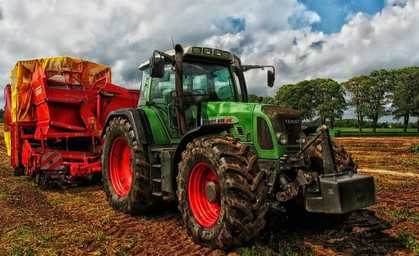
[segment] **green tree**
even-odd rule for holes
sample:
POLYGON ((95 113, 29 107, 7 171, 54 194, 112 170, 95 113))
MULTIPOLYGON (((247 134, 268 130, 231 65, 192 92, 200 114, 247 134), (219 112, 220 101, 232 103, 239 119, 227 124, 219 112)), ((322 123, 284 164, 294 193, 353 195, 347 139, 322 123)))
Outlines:
POLYGON ((350 97, 348 104, 354 108, 354 111, 357 117, 358 128, 360 133, 362 133, 364 122, 364 118, 366 117, 368 110, 368 86, 369 78, 366 76, 361 76, 357 77, 354 77, 345 82, 341 83, 349 93, 350 97))
POLYGON ((391 72, 382 69, 373 71, 369 74, 367 83, 368 89, 368 101, 367 99, 368 106, 367 111, 367 115, 372 121, 373 129, 374 134, 376 131, 378 120, 381 117, 389 113, 386 110, 385 106, 390 103, 390 93, 394 86, 394 78, 391 72))
POLYGON ((291 108, 299 111, 300 115, 303 120, 312 120, 316 113, 315 102, 315 88, 311 82, 306 80, 307 81, 302 81, 295 84, 288 84, 283 86, 279 88, 276 94, 275 99, 277 105, 288 108, 291 108))
POLYGON ((248 97, 248 101, 252 103, 259 103, 261 102, 261 98, 263 97, 259 96, 258 96, 254 94, 249 94, 248 97))
MULTIPOLYGON (((407 131, 410 115, 416 115, 419 117, 418 113, 419 111, 418 105, 419 97, 419 68, 415 67, 409 67, 391 71, 394 73, 395 81, 395 85, 393 97, 392 106, 394 111, 393 114, 395 118, 403 118, 403 130, 405 134, 407 131)), ((419 128, 419 119, 418 121, 418 130, 419 128)))
POLYGON ((417 116, 417 132, 419 132, 419 93, 417 93, 416 96, 413 101, 413 111, 412 115, 417 116))
POLYGON ((332 79, 318 78, 319 79, 310 80, 310 82, 315 89, 315 103, 317 114, 322 120, 322 124, 326 124, 326 120, 329 120, 330 127, 334 129, 334 120, 342 118, 345 108, 346 110, 345 92, 341 84, 336 81, 332 79))
POLYGON ((265 104, 269 104, 273 105, 275 104, 275 100, 274 97, 267 96, 263 98, 262 103, 265 104))

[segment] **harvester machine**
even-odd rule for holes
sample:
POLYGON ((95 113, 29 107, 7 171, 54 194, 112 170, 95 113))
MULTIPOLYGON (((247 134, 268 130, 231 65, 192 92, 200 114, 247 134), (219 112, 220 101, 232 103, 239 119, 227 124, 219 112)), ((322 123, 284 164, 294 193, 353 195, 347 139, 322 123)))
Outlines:
POLYGON ((6 144, 15 175, 25 174, 34 177, 37 183, 43 186, 51 182, 64 183, 73 183, 79 177, 92 178, 94 174, 101 174, 101 146, 103 141, 101 135, 108 113, 116 109, 137 107, 139 95, 139 90, 130 90, 111 84, 111 70, 108 66, 69 57, 57 57, 42 59, 19 61, 11 72, 11 83, 5 87, 5 136, 6 144))

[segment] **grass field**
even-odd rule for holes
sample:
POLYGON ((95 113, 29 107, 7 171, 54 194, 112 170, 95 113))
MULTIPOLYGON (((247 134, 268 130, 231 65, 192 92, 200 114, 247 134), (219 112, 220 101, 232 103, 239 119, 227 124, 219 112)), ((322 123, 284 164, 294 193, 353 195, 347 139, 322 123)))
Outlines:
POLYGON ((337 127, 333 129, 340 132, 338 132, 339 136, 346 137, 351 136, 419 136, 419 133, 416 128, 409 128, 407 129, 407 133, 403 133, 403 129, 401 128, 378 128, 376 129, 376 133, 373 133, 373 129, 371 128, 363 128, 363 132, 359 134, 358 128, 338 127, 337 127))
POLYGON ((352 137, 336 138, 335 141, 343 145, 352 155, 362 172, 368 169, 385 169, 397 174, 390 175, 379 170, 370 170, 366 174, 374 175, 378 201, 376 205, 351 213, 348 219, 341 222, 335 222, 319 217, 305 219, 288 217, 283 211, 272 209, 266 217, 267 224, 260 237, 230 252, 215 250, 194 244, 187 232, 175 202, 163 202, 158 212, 148 215, 130 215, 116 211, 110 207, 100 184, 87 184, 76 187, 41 189, 34 183, 32 178, 26 176, 14 177, 9 166, 10 159, 6 156, 1 126, 0 127, 0 255, 184 255, 229 256, 308 255, 419 255, 419 202, 416 195, 419 190, 419 153, 410 151, 411 147, 419 144, 419 137, 374 137, 366 138, 352 137))

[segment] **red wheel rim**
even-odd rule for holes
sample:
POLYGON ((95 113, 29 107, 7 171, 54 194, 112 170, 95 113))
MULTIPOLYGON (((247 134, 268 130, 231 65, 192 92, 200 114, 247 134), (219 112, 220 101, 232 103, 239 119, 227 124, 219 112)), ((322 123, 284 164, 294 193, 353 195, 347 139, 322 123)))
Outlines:
POLYGON ((217 221, 219 217, 220 213, 220 207, 221 199, 220 201, 219 191, 216 198, 213 203, 210 202, 205 193, 206 188, 208 183, 218 184, 218 178, 215 172, 210 165, 204 162, 198 162, 193 168, 190 175, 188 185, 188 196, 190 208, 194 217, 198 223, 202 226, 207 228, 213 226, 217 221))
POLYGON ((110 154, 110 161, 109 165, 110 171, 110 177, 113 188, 118 196, 122 197, 128 194, 131 187, 132 180, 131 155, 130 149, 125 139, 121 137, 117 137, 113 143, 110 154))

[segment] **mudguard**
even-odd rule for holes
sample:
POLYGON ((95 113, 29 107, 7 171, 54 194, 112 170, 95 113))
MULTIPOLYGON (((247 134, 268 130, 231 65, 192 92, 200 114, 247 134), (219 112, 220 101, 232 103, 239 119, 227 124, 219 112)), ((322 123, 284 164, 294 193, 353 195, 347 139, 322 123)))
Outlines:
MULTIPOLYGON (((154 144, 153 136, 148 118, 144 111, 141 109, 133 109, 123 108, 110 112, 103 127, 107 127, 110 121, 111 120, 116 117, 124 117, 128 119, 133 127, 134 132, 141 144, 146 144, 150 145, 154 144)), ((107 128, 104 128, 102 132, 101 137, 105 134, 107 128)))

